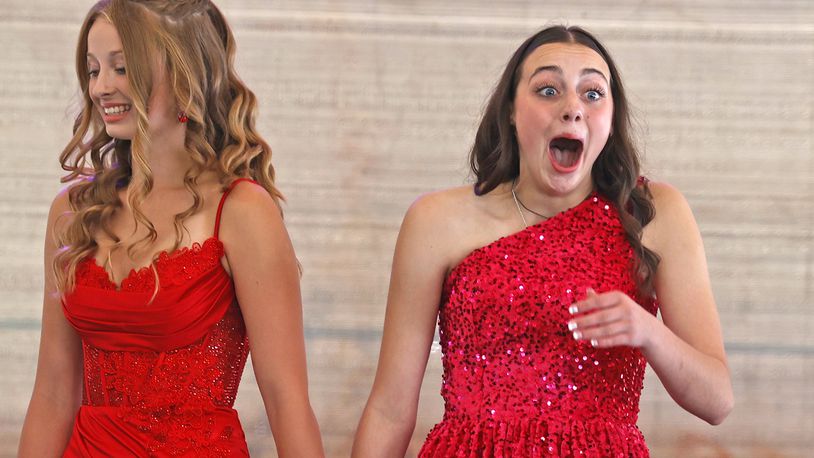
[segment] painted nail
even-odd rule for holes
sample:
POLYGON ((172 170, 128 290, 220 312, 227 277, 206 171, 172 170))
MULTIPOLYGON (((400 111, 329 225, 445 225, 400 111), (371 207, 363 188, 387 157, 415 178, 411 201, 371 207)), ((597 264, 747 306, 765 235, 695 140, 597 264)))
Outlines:
POLYGON ((577 327, 577 323, 574 321, 569 321, 568 323, 568 327, 569 331, 572 331, 576 329, 577 327))
POLYGON ((575 305, 571 305, 569 308, 569 313, 572 314, 576 314, 578 311, 578 307, 575 305))
POLYGON ((573 332, 573 338, 576 340, 580 340, 582 336, 582 333, 579 331, 577 330, 573 332))
POLYGON ((591 339, 590 342, 592 347, 597 347, 598 345, 598 341, 595 339, 591 339))

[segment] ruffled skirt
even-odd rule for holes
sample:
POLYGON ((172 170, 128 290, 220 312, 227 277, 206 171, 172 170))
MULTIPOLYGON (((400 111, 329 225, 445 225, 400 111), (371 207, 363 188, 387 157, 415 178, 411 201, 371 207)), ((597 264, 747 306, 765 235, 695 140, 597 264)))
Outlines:
POLYGON ((507 421, 475 420, 464 417, 446 415, 443 421, 431 430, 419 454, 419 458, 530 458, 543 457, 618 458, 649 458, 649 452, 641 432, 635 424, 600 420, 569 419, 553 421, 549 419, 519 419, 507 421))

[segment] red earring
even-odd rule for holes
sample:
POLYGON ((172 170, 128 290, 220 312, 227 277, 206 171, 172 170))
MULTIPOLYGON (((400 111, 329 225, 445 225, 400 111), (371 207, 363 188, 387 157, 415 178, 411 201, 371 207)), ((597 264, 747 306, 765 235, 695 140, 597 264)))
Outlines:
POLYGON ((184 113, 183 111, 178 114, 178 121, 181 123, 187 123, 189 119, 188 118, 185 112, 184 113))

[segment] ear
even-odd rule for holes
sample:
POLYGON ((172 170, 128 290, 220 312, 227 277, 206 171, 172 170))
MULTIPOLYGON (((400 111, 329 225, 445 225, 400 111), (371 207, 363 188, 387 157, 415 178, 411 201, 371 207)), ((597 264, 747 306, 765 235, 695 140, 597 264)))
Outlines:
POLYGON ((510 125, 515 126, 515 114, 514 105, 513 102, 510 106, 510 121, 509 119, 510 125))

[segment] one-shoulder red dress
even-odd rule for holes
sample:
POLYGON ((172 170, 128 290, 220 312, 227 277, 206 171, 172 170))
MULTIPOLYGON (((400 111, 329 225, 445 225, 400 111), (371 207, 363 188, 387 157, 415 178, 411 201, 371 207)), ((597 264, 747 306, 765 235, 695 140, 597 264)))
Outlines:
POLYGON ((131 271, 118 288, 109 278, 107 272, 90 256, 77 266, 75 289, 65 296, 62 306, 65 316, 81 337, 84 357, 84 385, 82 401, 64 457, 154 457, 249 456, 244 433, 233 405, 249 349, 244 322, 236 300, 233 282, 221 264, 224 248, 218 236, 222 207, 227 195, 240 180, 236 180, 224 193, 218 207, 213 237, 187 248, 159 254, 154 266, 131 271), (155 293, 156 274, 160 285, 155 293))
POLYGON ((649 453, 643 437, 636 424, 646 362, 640 351, 629 347, 598 349, 583 341, 575 341, 567 327, 570 304, 584 297, 587 287, 600 292, 620 289, 654 315, 658 310, 656 299, 639 297, 633 269, 636 260, 613 203, 594 193, 576 207, 471 252, 446 278, 440 305, 439 328, 444 372, 441 393, 445 401, 444 419, 430 431, 419 457, 647 457, 649 453))

